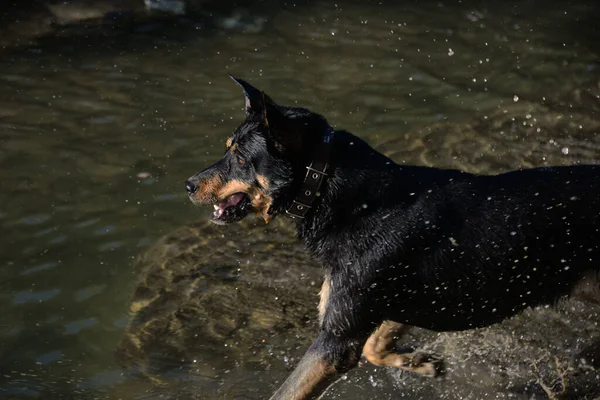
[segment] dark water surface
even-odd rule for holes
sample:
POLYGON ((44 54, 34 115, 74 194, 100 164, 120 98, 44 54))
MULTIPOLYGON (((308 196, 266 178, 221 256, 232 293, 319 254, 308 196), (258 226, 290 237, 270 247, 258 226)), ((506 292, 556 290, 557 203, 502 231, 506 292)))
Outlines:
MULTIPOLYGON (((325 115, 333 125, 359 134, 400 162, 456 167, 484 173, 538 165, 600 162, 600 38, 596 16, 600 10, 593 2, 404 2, 321 2, 263 3, 216 18, 218 29, 170 29, 167 35, 151 29, 105 38, 50 39, 41 46, 0 55, 0 236, 0 398, 146 398, 150 382, 128 375, 114 355, 129 319, 129 304, 137 276, 131 261, 153 241, 184 224, 205 217, 209 211, 195 209, 184 195, 182 181, 221 156, 226 138, 243 117, 241 94, 226 73, 245 78, 269 93, 278 103, 306 106, 325 115)), ((244 393, 244 387, 269 387, 269 375, 250 374, 239 376, 232 393, 223 393, 221 398, 254 399, 261 395, 244 393)), ((343 394, 342 399, 362 399, 358 392, 343 394)))

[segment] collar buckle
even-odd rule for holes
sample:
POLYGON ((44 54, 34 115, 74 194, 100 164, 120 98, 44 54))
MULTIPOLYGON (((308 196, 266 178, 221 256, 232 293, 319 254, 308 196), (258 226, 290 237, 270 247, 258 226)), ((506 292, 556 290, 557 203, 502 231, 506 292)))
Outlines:
POLYGON ((329 161, 331 150, 331 146, 333 139, 333 129, 329 128, 324 136, 321 144, 317 149, 313 159, 307 169, 306 175, 299 192, 292 204, 286 211, 287 215, 293 218, 298 218, 303 219, 312 207, 314 202, 320 195, 319 190, 328 175, 327 172, 329 168, 329 161))

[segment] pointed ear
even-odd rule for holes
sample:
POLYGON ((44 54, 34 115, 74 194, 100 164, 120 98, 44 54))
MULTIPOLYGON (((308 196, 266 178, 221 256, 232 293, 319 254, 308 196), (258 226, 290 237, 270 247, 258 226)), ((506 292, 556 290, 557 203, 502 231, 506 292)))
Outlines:
POLYGON ((262 115, 266 121, 266 107, 268 102, 273 103, 272 100, 261 91, 242 79, 238 79, 231 75, 229 75, 243 90, 244 95, 245 99, 245 109, 247 115, 254 114, 262 115))
POLYGON ((247 82, 229 75, 243 90, 245 99, 245 107, 247 116, 252 115, 257 115, 261 117, 264 124, 269 127, 269 134, 276 143, 280 151, 298 152, 301 147, 301 136, 297 131, 297 127, 289 122, 282 112, 279 106, 267 95, 247 82))

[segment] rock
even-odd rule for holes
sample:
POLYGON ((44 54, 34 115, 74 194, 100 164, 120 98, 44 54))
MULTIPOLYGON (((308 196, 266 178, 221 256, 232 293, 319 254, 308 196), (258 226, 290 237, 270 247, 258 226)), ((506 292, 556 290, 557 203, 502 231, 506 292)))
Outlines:
MULTIPOLYGON (((319 270, 294 237, 292 226, 280 219, 266 226, 246 221, 221 228, 208 222, 184 227, 160 240, 137 259, 139 279, 131 304, 132 318, 119 349, 119 357, 124 364, 146 377, 172 395, 190 398, 199 392, 204 399, 221 398, 226 393, 246 392, 246 388, 235 382, 256 374, 272 387, 260 389, 263 398, 283 379, 309 344, 316 332, 317 296, 321 278, 319 270), (188 388, 177 384, 182 381, 194 381, 188 388)), ((498 325, 483 329, 453 333, 435 333, 416 328, 398 343, 398 347, 410 347, 440 356, 444 360, 446 372, 442 378, 429 379, 395 370, 379 368, 377 374, 389 375, 387 384, 368 388, 366 395, 394 399, 393 393, 425 399, 528 399, 561 398, 593 399, 600 394, 600 305, 569 299, 554 308, 544 307, 530 309, 498 325)), ((374 369, 363 365, 331 389, 331 394, 365 388, 365 381, 359 377, 374 369)))
POLYGON ((54 21, 54 16, 44 5, 37 2, 29 1, 12 1, 7 4, 3 4, 3 9, 0 15, 0 50, 9 47, 31 44, 33 38, 42 36, 52 31, 52 25, 54 21))
MULTIPOLYGON (((320 286, 320 270, 296 241, 292 227, 279 219, 266 226, 259 222, 259 227, 247 221, 224 227, 207 222, 184 227, 162 239, 137 259, 139 281, 131 302, 132 318, 119 349, 118 355, 123 364, 134 368, 142 374, 156 382, 168 383, 167 376, 176 372, 218 380, 229 370, 247 373, 263 370, 274 361, 273 354, 279 355, 289 349, 289 341, 302 348, 308 345, 316 329, 315 324, 317 297, 320 286)), ((213 393, 208 385, 201 390, 207 396, 213 393)))
POLYGON ((461 332, 433 334, 419 329, 412 334, 412 344, 419 343, 421 350, 438 354, 443 358, 447 372, 441 379, 426 381, 419 377, 394 371, 393 375, 399 384, 414 391, 415 395, 425 398, 452 399, 540 399, 551 398, 595 399, 600 393, 600 305, 574 300, 565 300, 555 307, 541 307, 530 309, 497 325, 487 328, 461 332))
POLYGON ((117 27, 127 28, 144 26, 156 22, 166 23, 170 20, 174 24, 178 23, 177 17, 189 12, 197 16, 203 13, 205 7, 213 3, 218 3, 219 7, 232 9, 236 6, 231 3, 215 2, 214 0, 60 0, 28 0, 18 1, 14 0, 3 5, 3 11, 0 17, 0 49, 10 48, 33 45, 43 38, 69 37, 87 37, 87 35, 109 35, 112 28, 117 27))
POLYGON ((144 0, 71 0, 67 1, 53 0, 47 0, 46 5, 54 16, 57 24, 64 25, 88 20, 101 19, 109 13, 132 12, 139 12, 145 9, 144 0))

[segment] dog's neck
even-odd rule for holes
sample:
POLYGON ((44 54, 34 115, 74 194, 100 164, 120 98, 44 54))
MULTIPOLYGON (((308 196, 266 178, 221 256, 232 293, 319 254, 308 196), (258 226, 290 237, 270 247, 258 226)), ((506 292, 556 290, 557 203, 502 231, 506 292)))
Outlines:
MULTIPOLYGON (((331 252, 340 245, 340 238, 348 237, 348 232, 355 232, 361 228, 361 223, 366 217, 371 224, 379 219, 371 217, 380 212, 382 220, 388 217, 389 205, 393 203, 396 208, 407 206, 416 200, 413 194, 420 191, 439 180, 443 180, 448 175, 437 173, 434 168, 399 165, 373 148, 362 139, 346 131, 341 130, 335 132, 327 178, 320 189, 321 195, 303 219, 298 218, 294 219, 298 236, 316 257, 326 264, 332 254, 339 256, 339 252, 331 252)), ((350 253, 357 250, 345 242, 343 252, 350 253)))
POLYGON ((286 214, 294 219, 304 219, 315 205, 315 203, 321 195, 320 190, 324 182, 327 178, 331 162, 331 153, 334 137, 334 129, 329 126, 314 150, 310 163, 306 168, 306 175, 295 198, 292 203, 286 210, 286 214))

